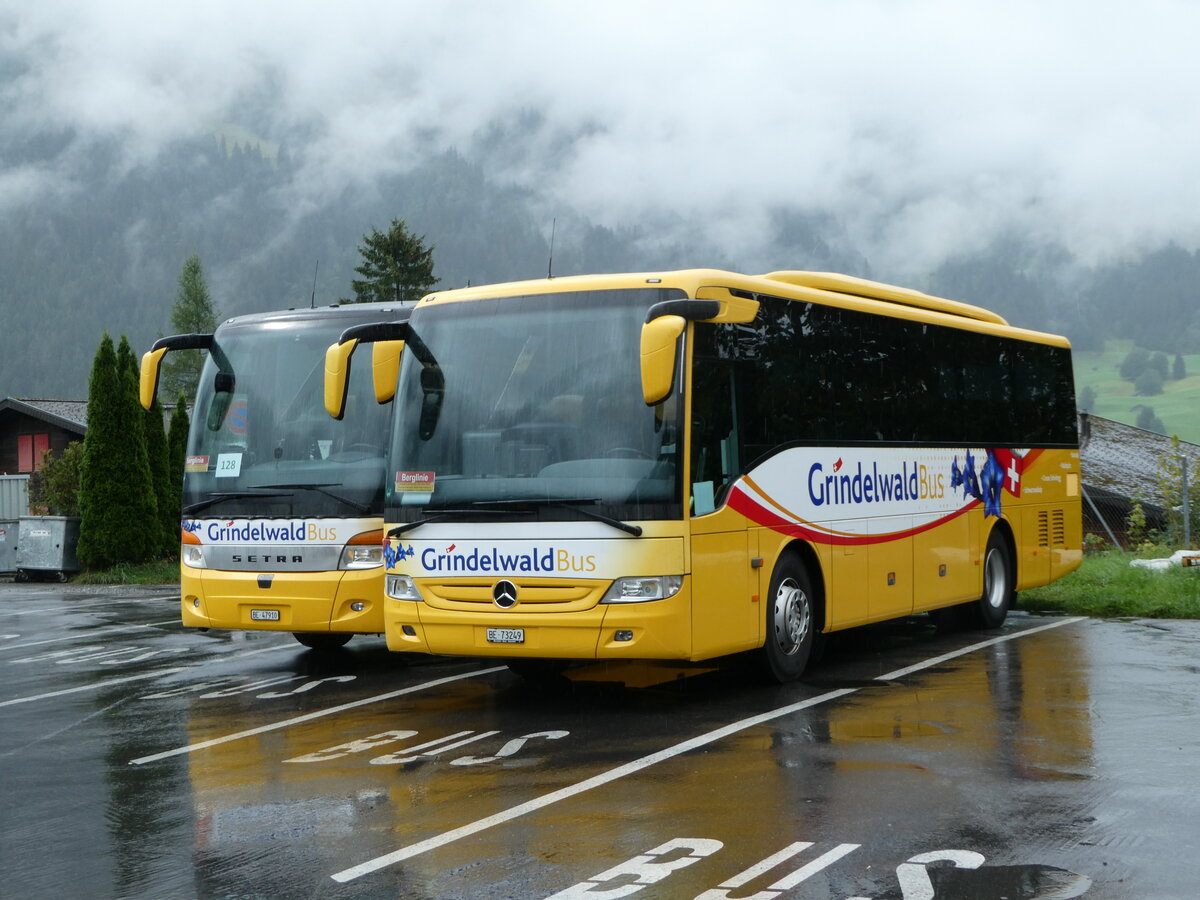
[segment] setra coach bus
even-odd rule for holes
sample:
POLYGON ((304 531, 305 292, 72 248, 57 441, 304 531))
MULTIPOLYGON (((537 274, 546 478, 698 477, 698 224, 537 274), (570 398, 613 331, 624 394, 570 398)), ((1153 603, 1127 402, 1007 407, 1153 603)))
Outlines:
POLYGON ((374 343, 378 398, 394 397, 385 491, 386 639, 395 651, 499 657, 520 673, 545 660, 699 660, 753 650, 769 677, 785 682, 801 675, 821 635, 917 612, 992 628, 1001 625, 1019 590, 1044 584, 1076 568, 1081 560, 1080 476, 1070 345, 1063 337, 1017 328, 987 310, 902 288, 837 274, 785 271, 752 277, 713 269, 568 277, 435 292, 419 301, 406 321, 349 328, 326 355, 326 409, 342 416, 351 357, 359 343, 374 343))
POLYGON ((141 360, 140 402, 148 409, 155 397, 162 357, 173 350, 202 349, 209 354, 197 388, 187 445, 182 494, 181 612, 184 626, 215 629, 288 631, 310 649, 335 649, 357 634, 382 634, 384 453, 390 408, 376 403, 367 368, 346 386, 356 408, 352 421, 336 422, 324 414, 322 354, 329 343, 354 324, 402 319, 410 309, 392 304, 356 304, 237 316, 221 324, 213 334, 178 335, 159 339, 141 360))

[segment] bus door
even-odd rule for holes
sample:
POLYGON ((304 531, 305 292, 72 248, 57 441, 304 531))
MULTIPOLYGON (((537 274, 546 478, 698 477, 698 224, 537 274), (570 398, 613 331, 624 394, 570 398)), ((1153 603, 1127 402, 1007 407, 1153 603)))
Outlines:
POLYGON ((836 629, 909 614, 913 608, 913 540, 911 533, 913 521, 911 516, 872 516, 850 515, 844 518, 815 522, 819 531, 829 536, 830 550, 827 577, 827 596, 835 598, 828 611, 831 628, 836 629))
POLYGON ((911 535, 912 516, 871 517, 867 521, 867 530, 870 536, 868 571, 868 609, 872 619, 890 618, 911 613, 913 605, 913 539, 911 535))
POLYGON ((979 546, 977 517, 959 515, 933 529, 920 532, 914 538, 913 555, 914 611, 920 611, 962 601, 978 590, 979 568, 972 562, 981 555, 970 548, 979 546))
POLYGON ((761 643, 763 604, 760 599, 759 573, 751 564, 758 555, 758 533, 747 530, 747 519, 724 505, 725 494, 740 473, 739 438, 734 365, 727 361, 706 360, 695 367, 692 386, 691 423, 690 513, 693 655, 703 657, 749 649, 761 643))
POLYGON ((862 517, 816 523, 820 528, 833 535, 828 577, 828 595, 837 598, 831 609, 831 626, 839 628, 911 613, 913 600, 912 573, 912 540, 906 533, 911 523, 910 517, 862 517))

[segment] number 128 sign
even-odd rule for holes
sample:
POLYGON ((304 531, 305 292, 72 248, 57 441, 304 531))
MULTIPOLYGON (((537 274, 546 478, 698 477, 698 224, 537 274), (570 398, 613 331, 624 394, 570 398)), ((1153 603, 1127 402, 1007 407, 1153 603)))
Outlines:
POLYGON ((242 458, 242 453, 224 453, 218 455, 214 475, 219 478, 222 477, 239 477, 242 458))

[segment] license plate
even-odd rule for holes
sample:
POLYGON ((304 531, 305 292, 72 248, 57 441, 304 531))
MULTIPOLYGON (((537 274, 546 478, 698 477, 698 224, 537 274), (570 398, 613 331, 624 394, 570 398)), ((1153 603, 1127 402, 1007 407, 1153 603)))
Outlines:
POLYGON ((252 609, 250 613, 250 619, 253 621, 280 621, 280 611, 273 609, 252 609))
POLYGON ((488 642, 493 643, 515 644, 524 643, 524 630, 520 628, 488 628, 486 632, 486 638, 488 642))

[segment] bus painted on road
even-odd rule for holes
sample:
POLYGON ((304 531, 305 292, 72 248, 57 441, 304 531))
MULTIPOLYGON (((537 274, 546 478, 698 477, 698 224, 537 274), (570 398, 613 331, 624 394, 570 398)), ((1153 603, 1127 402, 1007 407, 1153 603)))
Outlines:
POLYGON ((382 634, 384 457, 390 408, 375 402, 369 369, 356 374, 345 386, 355 415, 339 422, 324 413, 322 355, 327 345, 353 324, 400 319, 410 310, 391 304, 364 304, 245 315, 227 320, 213 333, 162 338, 142 357, 141 402, 148 408, 155 396, 162 357, 171 350, 202 349, 208 352, 194 402, 183 475, 181 537, 181 605, 183 625, 197 628, 290 631, 306 646, 324 650, 344 645, 355 634, 382 634))
POLYGON ((350 330, 327 352, 327 408, 336 413, 348 363, 359 343, 376 342, 401 358, 398 383, 376 385, 378 395, 395 394, 384 506, 387 533, 385 631, 391 650, 505 658, 520 672, 537 660, 610 659, 701 660, 753 650, 768 675, 783 682, 801 675, 819 637, 842 629, 928 611, 942 624, 967 620, 998 628, 1021 589, 1044 584, 1078 567, 1081 557, 1079 461, 1069 343, 1059 336, 1017 328, 986 309, 835 273, 783 271, 755 277, 708 269, 671 272, 567 277, 436 292, 419 301, 407 322, 350 330))

